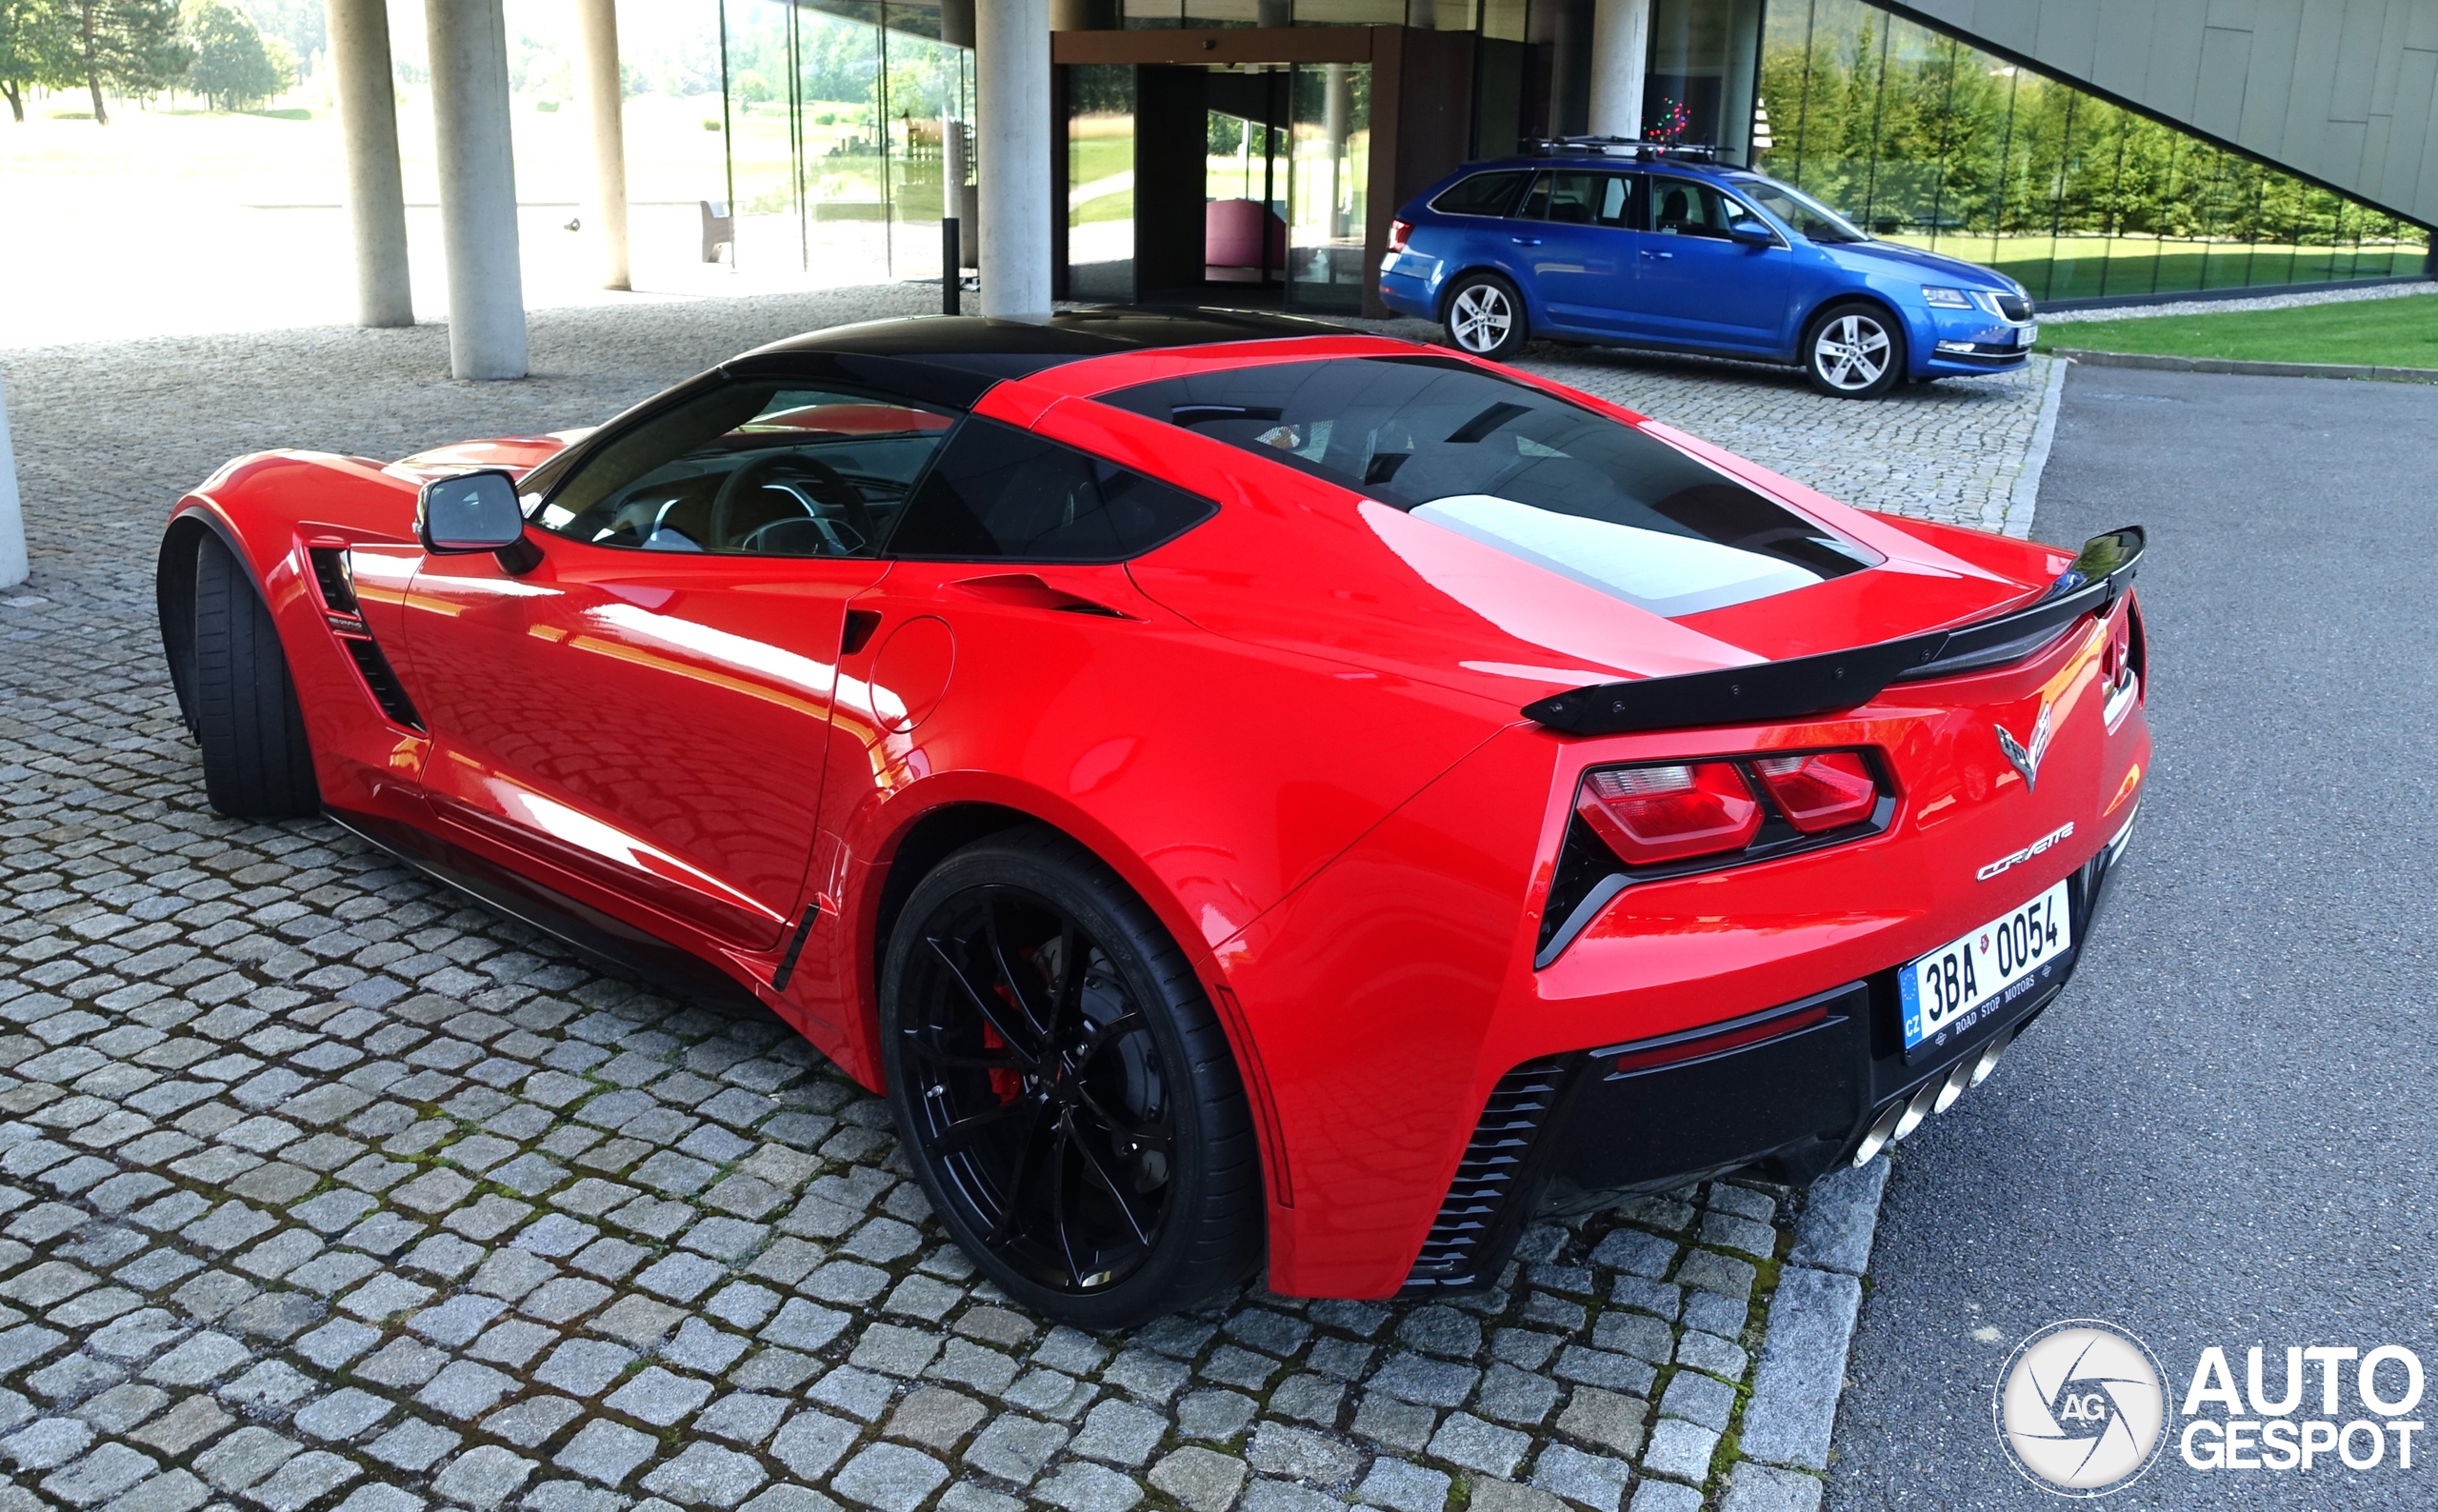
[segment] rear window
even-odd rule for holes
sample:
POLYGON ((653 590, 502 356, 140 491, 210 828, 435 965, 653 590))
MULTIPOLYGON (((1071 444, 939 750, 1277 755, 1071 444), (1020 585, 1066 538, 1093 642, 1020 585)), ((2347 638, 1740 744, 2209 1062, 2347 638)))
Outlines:
POLYGON ((1431 203, 1431 209, 1442 213, 1488 216, 1505 215, 1528 175, 1529 170, 1503 170, 1471 174, 1440 193, 1431 203))
POLYGON ((1877 564, 1880 558, 1654 437, 1553 396, 1449 359, 1345 358, 1244 368, 1146 384, 1102 396, 1101 402, 1184 427, 1334 483, 1653 612, 1681 616, 1789 591, 1877 564))

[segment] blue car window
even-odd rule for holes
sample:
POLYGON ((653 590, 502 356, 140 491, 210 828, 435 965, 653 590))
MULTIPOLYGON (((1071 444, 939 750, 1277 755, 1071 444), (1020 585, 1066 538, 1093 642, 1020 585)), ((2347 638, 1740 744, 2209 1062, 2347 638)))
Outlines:
POLYGON ((1741 207, 1709 185, 1691 180, 1662 177, 1651 181, 1652 229, 1660 233, 1726 238, 1729 223, 1741 213, 1741 207))
POLYGON ((1431 201, 1430 209, 1448 214, 1500 216, 1505 215, 1529 174, 1527 170, 1511 169, 1472 174, 1445 189, 1431 201))
POLYGON ((1588 171, 1551 170, 1538 176, 1517 215, 1560 224, 1629 227, 1632 224, 1634 176, 1588 171))

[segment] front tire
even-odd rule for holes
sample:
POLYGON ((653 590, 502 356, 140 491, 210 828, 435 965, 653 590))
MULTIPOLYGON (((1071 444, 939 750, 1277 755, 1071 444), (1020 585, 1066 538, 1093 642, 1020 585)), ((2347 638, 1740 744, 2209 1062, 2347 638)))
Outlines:
POLYGON ((1066 836, 1033 826, 989 837, 954 854, 915 886, 893 930, 884 966, 879 1012, 884 1069, 905 1151, 949 1231, 1002 1291, 1037 1313, 1090 1330, 1129 1327, 1198 1303, 1241 1282, 1258 1259, 1263 1186, 1243 1084, 1198 979, 1150 911, 1107 865, 1066 836))
POLYGON ((1449 344, 1470 355, 1505 362, 1516 356, 1530 335, 1523 300, 1511 283, 1497 274, 1474 273, 1462 276, 1449 293, 1444 323, 1449 344))
POLYGON ((199 531, 192 599, 191 670, 196 731, 202 750, 207 800, 220 813, 238 820, 311 816, 321 808, 312 757, 296 694, 272 616, 240 564, 215 532, 199 531))
POLYGON ((1805 341, 1806 370, 1818 389, 1835 397, 1871 400, 1887 393, 1902 379, 1908 363, 1901 325, 1881 307, 1864 301, 1848 301, 1829 307, 1810 327, 1805 341))

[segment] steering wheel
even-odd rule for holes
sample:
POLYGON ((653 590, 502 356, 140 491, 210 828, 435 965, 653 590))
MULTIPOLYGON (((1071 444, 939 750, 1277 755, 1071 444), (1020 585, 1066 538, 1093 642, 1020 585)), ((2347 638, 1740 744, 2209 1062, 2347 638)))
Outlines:
POLYGON ((788 449, 776 449, 748 460, 726 477, 713 500, 709 530, 710 541, 724 545, 731 540, 733 520, 741 501, 773 481, 782 470, 793 469, 811 485, 810 491, 819 503, 842 506, 858 532, 868 540, 877 535, 869 509, 860 492, 828 463, 788 449))

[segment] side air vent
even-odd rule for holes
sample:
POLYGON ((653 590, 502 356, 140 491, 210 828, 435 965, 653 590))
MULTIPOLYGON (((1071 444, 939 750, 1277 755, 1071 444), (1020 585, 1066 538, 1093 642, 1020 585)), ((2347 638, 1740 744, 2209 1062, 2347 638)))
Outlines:
POLYGON ((368 636, 341 634, 338 638, 354 662, 373 700, 391 722, 421 732, 426 727, 378 645, 368 636))
POLYGON ((360 609, 352 586, 352 579, 346 549, 341 547, 312 547, 308 550, 322 599, 327 609, 343 614, 358 614, 360 609))
POLYGON ((354 663, 372 700, 390 722, 422 733, 426 726, 364 619, 354 588, 346 547, 312 547, 308 551, 329 628, 354 663))
POLYGON ((1521 1065, 1502 1078, 1492 1092, 1403 1290, 1407 1294, 1478 1288, 1493 1283, 1509 1252, 1526 1215, 1517 1209, 1527 1196, 1529 1158, 1535 1139, 1565 1084, 1568 1062, 1549 1058, 1521 1065))

